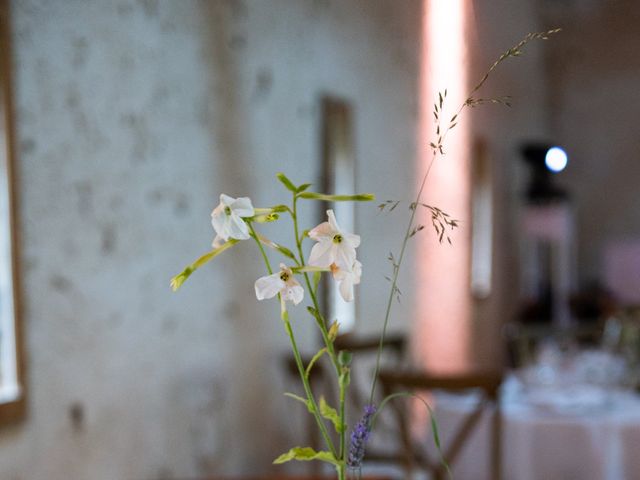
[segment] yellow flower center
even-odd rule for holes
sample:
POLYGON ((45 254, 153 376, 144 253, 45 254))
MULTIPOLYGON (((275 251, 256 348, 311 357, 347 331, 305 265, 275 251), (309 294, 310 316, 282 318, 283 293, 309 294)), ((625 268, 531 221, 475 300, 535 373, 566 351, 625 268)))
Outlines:
POLYGON ((230 207, 229 206, 225 206, 224 209, 224 213, 228 216, 230 216, 232 212, 230 207))
POLYGON ((337 244, 341 243, 343 240, 343 239, 342 235, 338 234, 336 234, 333 238, 333 242, 337 244))
POLYGON ((280 274, 280 279, 285 282, 287 282, 289 280, 290 276, 287 272, 282 271, 280 274))

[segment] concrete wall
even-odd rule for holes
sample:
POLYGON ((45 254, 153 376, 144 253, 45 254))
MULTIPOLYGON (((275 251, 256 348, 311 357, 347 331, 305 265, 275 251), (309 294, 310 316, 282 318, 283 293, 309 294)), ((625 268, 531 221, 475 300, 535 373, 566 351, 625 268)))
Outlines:
POLYGON ((592 1, 559 3, 542 2, 545 22, 563 27, 562 37, 556 49, 548 49, 547 64, 549 83, 549 118, 554 140, 566 147, 571 160, 566 171, 559 175, 558 182, 569 189, 575 209, 578 240, 578 274, 582 284, 595 280, 601 280, 605 270, 604 255, 607 245, 614 242, 637 241, 640 237, 640 211, 638 207, 637 184, 640 177, 639 144, 637 132, 637 119, 640 112, 640 59, 637 54, 640 32, 637 27, 640 16, 640 3, 631 1, 623 2, 592 1))
MULTIPOLYGON (((413 0, 132 1, 12 1, 18 152, 18 192, 29 398, 28 421, 0 433, 0 478, 16 480, 181 478, 209 473, 246 473, 264 470, 281 450, 301 442, 297 406, 284 402, 281 360, 288 348, 275 302, 260 304, 253 297, 253 280, 264 273, 257 252, 245 243, 196 274, 177 295, 169 292, 168 279, 209 247, 213 235, 208 216, 220 193, 251 196, 257 205, 280 203, 288 198, 273 180, 275 172, 286 171, 296 183, 319 179, 317 97, 324 92, 349 98, 355 107, 358 190, 375 192, 379 198, 407 200, 414 180, 421 1, 413 0)), ((519 174, 513 160, 518 139, 545 132, 539 50, 534 49, 497 73, 487 94, 515 96, 512 110, 489 107, 471 113, 472 131, 487 138, 495 159, 496 189, 495 285, 491 298, 477 305, 476 354, 478 364, 499 364, 499 328, 513 302, 513 202, 519 174)), ((359 291, 359 331, 378 331, 387 290, 388 252, 398 248, 404 214, 378 215, 375 206, 358 205, 357 217, 365 275, 359 291)), ((480 75, 496 56, 538 25, 530 2, 476 1, 469 32, 472 79, 480 75)), ((401 276, 402 303, 393 310, 392 330, 406 330, 414 295, 410 272, 401 276)), ((308 350, 316 338, 302 307, 291 314, 302 346, 308 350)), ((283 241, 285 225, 265 227, 265 234, 283 241)))
MULTIPOLYGON (((518 308, 519 292, 519 207, 526 177, 521 165, 518 149, 523 141, 546 137, 550 131, 547 122, 546 75, 544 57, 545 50, 556 48, 560 39, 554 39, 547 42, 533 42, 526 46, 521 57, 508 59, 496 69, 480 93, 485 98, 512 96, 511 107, 490 104, 467 111, 472 133, 472 141, 481 140, 486 143, 488 156, 491 160, 493 177, 494 213, 492 290, 488 298, 474 299, 473 345, 475 365, 479 368, 499 368, 504 360, 504 339, 501 326, 506 322, 513 321, 518 308)), ((518 42, 528 33, 543 30, 536 1, 514 2, 506 0, 478 0, 474 2, 468 37, 470 52, 470 81, 477 82, 499 55, 518 42)))
MULTIPOLYGON (((188 1, 21 0, 12 2, 18 154, 18 198, 30 416, 24 423, 0 432, 0 479, 16 480, 184 478, 213 472, 242 473, 262 470, 284 449, 301 441, 292 405, 282 399, 281 357, 288 348, 275 301, 259 305, 253 294, 253 280, 263 273, 257 251, 245 244, 197 274, 177 295, 169 293, 169 278, 208 248, 213 235, 208 216, 220 193, 251 196, 258 206, 287 200, 274 181, 275 172, 287 171, 295 182, 314 181, 319 177, 317 98, 323 91, 347 97, 355 106, 359 189, 376 192, 382 198, 397 198, 411 178, 414 152, 420 2, 371 0, 188 1)), ((359 305, 363 329, 377 329, 390 241, 398 242, 395 220, 376 216, 374 206, 360 206, 358 212, 365 272, 359 305)), ((301 344, 309 349, 314 339, 308 316, 300 308, 292 314, 301 344)), ((275 238, 285 238, 277 226, 265 230, 275 238)), ((409 316, 399 308, 395 329, 409 316)))

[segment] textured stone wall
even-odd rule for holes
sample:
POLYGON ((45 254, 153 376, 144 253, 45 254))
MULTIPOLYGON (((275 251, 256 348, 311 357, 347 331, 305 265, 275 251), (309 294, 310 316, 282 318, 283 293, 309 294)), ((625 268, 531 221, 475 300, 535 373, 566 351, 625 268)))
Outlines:
MULTIPOLYGON (((169 293, 168 279, 207 248, 213 236, 208 217, 221 191, 234 196, 250 194, 257 205, 283 202, 287 195, 274 187, 274 173, 285 170, 298 183, 319 178, 317 95, 326 92, 347 97, 355 105, 359 188, 389 199, 404 195, 415 151, 416 82, 420 15, 418 1, 361 0, 183 1, 20 0, 12 2, 18 154, 17 162, 19 215, 30 416, 22 425, 0 431, 0 478, 10 480, 91 480, 185 478, 213 472, 242 473, 264 470, 280 451, 300 441, 295 407, 282 399, 281 358, 287 348, 275 302, 259 306, 253 295, 253 280, 263 273, 256 252, 244 244, 195 276, 177 295, 169 293)), ((359 305, 363 329, 377 329, 390 244, 397 241, 396 220, 376 216, 374 206, 357 210, 365 272, 359 305)), ((314 338, 301 308, 292 316, 303 347, 310 348, 314 338)), ((393 328, 400 328, 408 314, 400 308, 393 328)), ((279 227, 270 227, 269 236, 285 238, 279 227)), ((411 287, 407 284, 405 305, 411 305, 411 287)))

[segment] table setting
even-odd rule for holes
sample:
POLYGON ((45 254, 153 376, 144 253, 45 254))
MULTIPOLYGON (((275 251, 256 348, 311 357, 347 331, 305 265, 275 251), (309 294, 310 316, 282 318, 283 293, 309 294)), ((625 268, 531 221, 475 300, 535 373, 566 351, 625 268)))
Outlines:
MULTIPOLYGON (((640 396, 627 379, 631 378, 628 362, 622 355, 603 348, 580 348, 547 341, 539 345, 534 363, 507 374, 500 390, 501 466, 503 478, 518 480, 554 479, 611 480, 640 478, 640 458, 635 452, 640 440, 640 396)), ((489 479, 488 471, 490 418, 485 414, 475 432, 470 437, 453 468, 454 479, 489 479)), ((460 420, 478 401, 479 395, 475 391, 460 395, 439 392, 434 395, 436 415, 444 438, 455 429, 460 420)))

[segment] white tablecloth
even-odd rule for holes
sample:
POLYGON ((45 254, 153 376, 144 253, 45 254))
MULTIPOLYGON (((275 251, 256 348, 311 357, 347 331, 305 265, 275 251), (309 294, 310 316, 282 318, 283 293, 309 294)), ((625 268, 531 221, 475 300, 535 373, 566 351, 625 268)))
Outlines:
MULTIPOLYGON (((533 404, 522 395, 514 393, 509 382, 503 396, 502 465, 503 479, 508 480, 631 480, 640 479, 640 397, 630 393, 610 392, 604 404, 572 408, 566 404, 556 410, 533 404)), ((489 461, 490 429, 489 416, 485 415, 477 429, 468 440, 453 466, 454 480, 489 480, 489 461)), ((438 394, 436 398, 436 415, 444 445, 452 437, 456 426, 465 413, 469 411, 474 401, 473 396, 458 396, 438 394)))

